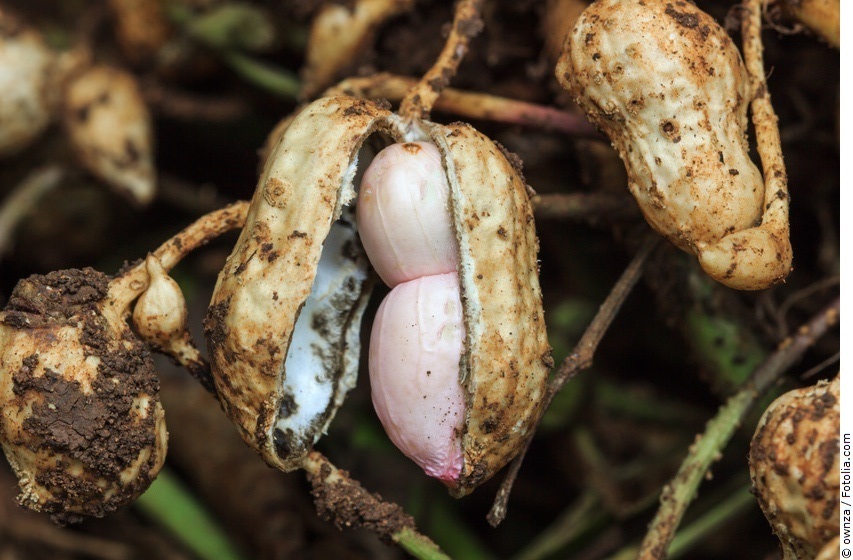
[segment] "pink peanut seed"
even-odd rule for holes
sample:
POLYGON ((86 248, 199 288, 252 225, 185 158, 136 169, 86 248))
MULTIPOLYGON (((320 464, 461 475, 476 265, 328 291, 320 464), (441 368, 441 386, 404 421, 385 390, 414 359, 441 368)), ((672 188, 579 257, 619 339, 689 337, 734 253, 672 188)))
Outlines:
POLYGON ((365 172, 361 182, 356 210, 361 240, 371 262, 379 275, 390 287, 426 275, 449 273, 457 269, 457 244, 451 223, 449 203, 449 189, 439 150, 431 143, 413 142, 388 146, 377 155, 365 172))
POLYGON ((464 328, 458 279, 455 273, 423 277, 397 285, 384 299, 377 313, 370 338, 369 367, 373 405, 392 442, 429 475, 447 482, 455 481, 461 471, 463 461, 460 435, 465 413, 463 390, 459 382, 459 363, 463 348, 464 328))

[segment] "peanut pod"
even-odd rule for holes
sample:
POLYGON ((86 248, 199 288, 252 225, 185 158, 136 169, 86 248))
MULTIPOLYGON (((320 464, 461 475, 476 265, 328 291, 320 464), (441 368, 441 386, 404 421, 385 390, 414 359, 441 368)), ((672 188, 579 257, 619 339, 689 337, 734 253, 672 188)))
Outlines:
POLYGON ((749 460, 753 491, 775 535, 779 538, 785 560, 814 558, 825 548, 828 556, 833 549, 838 550, 838 542, 832 543, 839 533, 839 517, 840 481, 839 469, 840 453, 839 439, 840 425, 840 375, 830 382, 820 382, 814 386, 791 390, 773 401, 761 417, 750 446, 749 460))
POLYGON ((558 79, 592 120, 609 137, 627 167, 629 188, 650 225, 682 250, 696 254, 703 269, 714 279, 736 289, 757 290, 784 280, 791 268, 792 255, 787 218, 788 196, 786 187, 768 188, 749 156, 747 109, 753 95, 748 74, 736 46, 714 19, 688 2, 670 2, 666 0, 598 0, 583 12, 569 35, 556 71, 558 79))
POLYGON ((159 400, 159 383, 149 351, 128 327, 129 304, 143 287, 108 282, 107 276, 92 269, 58 271, 21 280, 12 293, 6 309, 0 313, 0 440, 21 487, 20 504, 50 514, 60 523, 74 521, 85 515, 100 517, 134 500, 150 485, 165 461, 167 439, 164 413, 159 400))
POLYGON ((48 46, 39 32, 25 25, 3 8, 0 8, 0 157, 11 156, 30 145, 50 124, 59 101, 57 72, 59 64, 57 54, 48 46))
POLYGON ((458 270, 466 335, 458 374, 467 399, 462 441, 464 465, 452 493, 463 496, 509 461, 520 449, 538 415, 551 361, 545 330, 536 258, 538 246, 525 185, 497 145, 465 124, 441 125, 421 120, 407 127, 400 117, 372 102, 342 96, 319 99, 302 110, 291 122, 273 148, 254 195, 246 225, 217 282, 205 326, 216 387, 225 408, 245 440, 271 464, 285 470, 295 469, 330 423, 346 392, 354 385, 358 367, 360 321, 369 289, 368 264, 359 243, 350 205, 355 199, 354 181, 360 148, 367 138, 377 133, 389 142, 430 141, 439 148, 450 188, 450 204, 459 253, 458 270))
POLYGON ((244 223, 247 203, 235 203, 199 219, 155 250, 147 259, 111 278, 91 268, 63 270, 19 280, 0 318, 0 442, 21 486, 20 504, 49 514, 59 523, 77 521, 83 516, 102 516, 132 501, 147 489, 164 464, 168 436, 159 395, 159 384, 150 352, 139 335, 189 366, 182 352, 192 343, 185 331, 186 308, 180 289, 166 274, 192 250, 244 223), (131 304, 139 298, 133 318, 139 333, 130 330, 131 304))

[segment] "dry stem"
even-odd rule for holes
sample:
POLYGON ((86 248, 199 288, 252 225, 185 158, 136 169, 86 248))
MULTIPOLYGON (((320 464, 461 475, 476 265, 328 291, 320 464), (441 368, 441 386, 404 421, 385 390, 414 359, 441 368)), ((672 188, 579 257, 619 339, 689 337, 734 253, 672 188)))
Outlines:
POLYGON ((446 42, 434 65, 427 71, 421 79, 406 95, 402 101, 399 112, 402 117, 409 122, 413 122, 417 119, 427 119, 436 100, 455 75, 462 60, 467 52, 470 41, 482 30, 483 24, 480 14, 484 0, 459 0, 455 10, 453 24, 446 42))
MULTIPOLYGON (((433 108, 437 110, 470 118, 528 126, 542 130, 551 130, 577 137, 586 137, 603 140, 603 137, 586 118, 579 113, 565 111, 552 107, 544 106, 483 93, 469 92, 451 88, 445 88, 434 102, 433 108)), ((349 78, 324 92, 324 96, 344 94, 368 99, 377 98, 384 98, 390 101, 397 101, 405 98, 419 84, 415 79, 387 73, 381 73, 370 76, 349 78)))
MULTIPOLYGON (((544 404, 541 410, 543 414, 558 393, 568 381, 575 377, 579 372, 590 367, 597 347, 626 299, 641 276, 646 259, 661 240, 658 236, 649 237, 634 257, 613 288, 573 351, 563 362, 551 378, 544 400, 544 404)), ((506 515, 509 496, 513 485, 532 439, 532 434, 527 440, 520 454, 514 459, 500 488, 487 518, 491 526, 496 526, 502 522, 506 515)))
POLYGON ((742 31, 744 60, 750 77, 752 97, 751 105, 752 119, 755 129, 757 148, 761 160, 765 186, 764 212, 761 227, 787 239, 789 235, 788 210, 789 198, 786 169, 784 164, 778 125, 778 118, 771 103, 764 70, 763 47, 761 36, 762 8, 767 0, 744 0, 743 4, 742 31))
MULTIPOLYGON (((226 207, 203 216, 164 243, 152 253, 166 271, 170 270, 191 252, 226 232, 243 227, 250 204, 246 201, 238 201, 226 207)), ((143 261, 113 279, 110 284, 110 297, 118 302, 128 304, 145 290, 148 284, 148 275, 145 262, 143 261)))
POLYGON ((59 185, 65 173, 61 167, 55 165, 32 171, 24 180, 0 206, 0 257, 10 248, 15 229, 31 213, 46 194, 59 185))

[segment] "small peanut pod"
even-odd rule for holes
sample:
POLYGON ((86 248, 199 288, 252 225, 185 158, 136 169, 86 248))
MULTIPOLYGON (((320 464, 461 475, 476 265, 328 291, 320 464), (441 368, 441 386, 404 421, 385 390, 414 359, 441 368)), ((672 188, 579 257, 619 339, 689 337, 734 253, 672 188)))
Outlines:
POLYGON ((452 223, 458 250, 458 277, 465 334, 457 375, 464 394, 465 416, 461 430, 463 464, 451 491, 462 496, 497 471, 518 452, 538 415, 551 361, 545 331, 536 259, 538 246, 525 185, 496 145, 466 124, 440 125, 421 120, 410 129, 398 116, 370 102, 342 96, 319 99, 301 111, 290 123, 272 150, 254 196, 247 223, 219 279, 205 326, 213 373, 221 400, 245 439, 271 464, 287 470, 296 468, 329 423, 355 379, 358 366, 358 329, 366 294, 368 265, 355 236, 355 226, 346 207, 356 198, 353 185, 360 146, 374 132, 397 142, 428 141, 438 149, 449 186, 452 223), (328 313, 319 313, 311 300, 329 293, 328 313), (335 280, 322 286, 324 270, 335 280), (298 334, 304 326, 314 335, 298 334), (295 387, 293 377, 304 381, 295 387))
POLYGON ((746 135, 748 105, 752 97, 749 78, 736 46, 714 19, 689 3, 663 0, 597 0, 581 15, 567 39, 556 71, 558 79, 585 111, 591 120, 607 134, 626 166, 631 191, 650 225, 681 249, 697 255, 702 268, 714 279, 735 289, 760 290, 783 280, 790 270, 792 258, 787 219, 787 190, 766 188, 760 173, 750 158, 746 135))
POLYGON ((181 339, 187 328, 188 316, 185 300, 178 284, 170 277, 156 257, 149 255, 146 259, 146 268, 149 278, 149 285, 140 297, 134 308, 133 315, 133 323, 138 333, 150 344, 160 349, 165 349, 174 345, 176 340, 181 339))
POLYGON ((301 98, 312 98, 332 83, 342 70, 353 66, 366 47, 371 44, 378 28, 386 21, 413 8, 414 4, 413 0, 356 0, 346 5, 331 3, 325 3, 313 21, 306 49, 306 61, 302 76, 301 98))
POLYGON ((57 522, 74 521, 85 515, 99 517, 133 501, 150 485, 165 461, 167 436, 163 410, 159 401, 159 384, 149 352, 127 326, 127 307, 120 301, 130 299, 111 291, 105 275, 90 269, 60 271, 21 280, 12 292, 8 305, 0 315, 0 442, 21 486, 21 505, 51 514, 57 522))
POLYGON ((824 549, 827 557, 837 558, 838 542, 832 542, 839 532, 839 511, 840 489, 839 469, 840 451, 839 441, 840 423, 840 375, 831 382, 821 382, 814 386, 790 391, 775 400, 764 413, 753 436, 749 456, 750 470, 754 493, 775 534, 779 538, 785 560, 813 559, 824 549))
POLYGON ((149 285, 139 298, 133 309, 132 318, 133 324, 139 336, 154 349, 169 356, 177 363, 185 367, 208 389, 213 389, 206 371, 206 365, 188 330, 188 312, 185 299, 179 285, 170 276, 156 257, 149 254, 145 263, 149 281, 149 285))

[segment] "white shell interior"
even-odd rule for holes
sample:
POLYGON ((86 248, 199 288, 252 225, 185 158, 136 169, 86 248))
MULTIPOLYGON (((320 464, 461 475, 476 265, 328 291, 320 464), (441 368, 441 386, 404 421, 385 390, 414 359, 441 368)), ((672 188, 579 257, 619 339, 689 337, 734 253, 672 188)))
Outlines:
POLYGON ((322 434, 348 391, 355 385, 358 367, 359 345, 358 331, 368 294, 363 285, 368 278, 367 263, 356 238, 355 227, 349 211, 333 224, 324 245, 311 292, 297 319, 285 362, 280 404, 274 432, 278 453, 283 456, 294 449, 312 445, 322 434))

